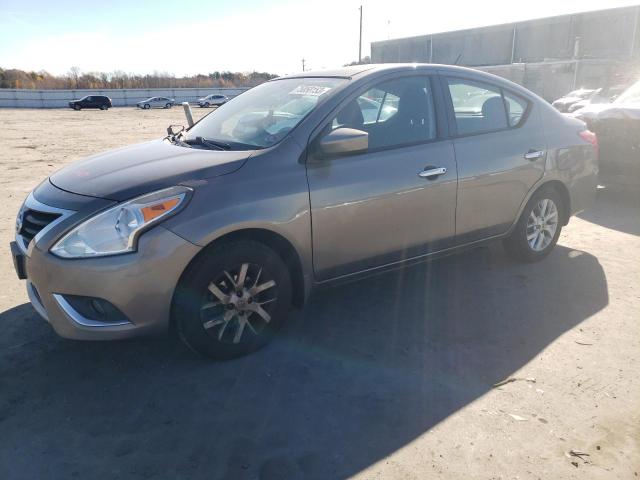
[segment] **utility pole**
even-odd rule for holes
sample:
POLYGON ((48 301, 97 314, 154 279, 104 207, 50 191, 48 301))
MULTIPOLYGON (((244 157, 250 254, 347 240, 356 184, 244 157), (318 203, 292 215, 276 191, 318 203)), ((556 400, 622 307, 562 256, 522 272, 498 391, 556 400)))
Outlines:
POLYGON ((304 73, 305 69, 305 60, 303 57, 302 62, 302 70, 304 73))
POLYGON ((359 46, 358 63, 361 63, 362 59, 362 21, 363 9, 362 4, 359 8, 360 14, 359 35, 359 46))

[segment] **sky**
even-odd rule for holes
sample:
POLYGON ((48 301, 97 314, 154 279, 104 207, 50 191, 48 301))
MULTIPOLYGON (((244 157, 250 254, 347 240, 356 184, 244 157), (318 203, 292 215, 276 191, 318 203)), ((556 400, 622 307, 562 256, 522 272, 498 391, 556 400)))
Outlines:
POLYGON ((370 54, 370 42, 563 14, 638 4, 639 0, 510 0, 457 0, 448 2, 420 0, 327 0, 320 1, 262 0, 156 0, 152 1, 112 0, 0 0, 0 67, 39 71, 43 69, 55 74, 63 74, 76 65, 84 72, 95 71, 140 73, 167 72, 178 76, 227 70, 244 72, 257 71, 285 74, 301 71, 304 57, 307 69, 331 68, 356 60, 358 56, 359 5, 363 5, 363 56, 370 54))

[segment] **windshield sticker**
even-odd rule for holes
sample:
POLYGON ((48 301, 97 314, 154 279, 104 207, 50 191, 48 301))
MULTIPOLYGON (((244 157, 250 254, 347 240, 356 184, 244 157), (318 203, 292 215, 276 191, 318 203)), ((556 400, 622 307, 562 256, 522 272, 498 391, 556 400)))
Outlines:
POLYGON ((304 85, 300 85, 290 92, 290 94, 295 95, 316 96, 320 96, 325 93, 331 89, 330 87, 316 86, 304 85))

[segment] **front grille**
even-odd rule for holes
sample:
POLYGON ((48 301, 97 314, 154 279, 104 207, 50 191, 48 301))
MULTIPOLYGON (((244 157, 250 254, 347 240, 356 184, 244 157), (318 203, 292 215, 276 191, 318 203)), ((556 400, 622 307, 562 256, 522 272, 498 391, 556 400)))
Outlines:
POLYGON ((22 226, 18 233, 24 238, 26 244, 28 245, 31 240, 43 229, 52 222, 61 216, 61 214, 45 212, 29 209, 25 209, 23 213, 22 226))

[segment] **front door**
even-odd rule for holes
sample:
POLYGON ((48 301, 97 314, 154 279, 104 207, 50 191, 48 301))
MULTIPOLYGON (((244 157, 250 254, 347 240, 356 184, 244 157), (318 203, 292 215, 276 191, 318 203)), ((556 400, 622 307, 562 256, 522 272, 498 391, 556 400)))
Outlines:
POLYGON ((321 281, 377 267, 422 255, 442 248, 452 241, 455 234, 456 185, 457 181, 455 156, 451 140, 438 140, 431 79, 427 76, 411 76, 383 82, 347 102, 324 131, 346 126, 365 131, 369 133, 369 149, 365 153, 328 159, 310 159, 307 169, 312 216, 313 259, 316 278, 321 281))

